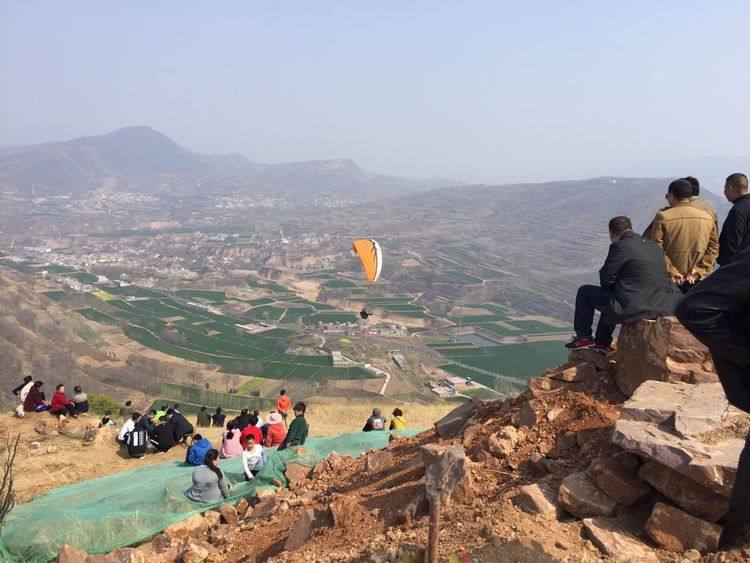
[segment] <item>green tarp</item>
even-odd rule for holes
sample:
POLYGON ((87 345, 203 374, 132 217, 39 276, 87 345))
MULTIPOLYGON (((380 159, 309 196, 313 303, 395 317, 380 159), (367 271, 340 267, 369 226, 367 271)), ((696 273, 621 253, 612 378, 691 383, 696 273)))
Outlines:
MULTIPOLYGON (((0 555, 7 561, 46 561, 55 557, 59 547, 67 543, 90 553, 104 553, 145 540, 168 526, 216 506, 191 502, 182 493, 190 486, 193 467, 181 462, 165 462, 137 468, 54 490, 27 503, 16 506, 5 522, 0 539, 0 555)), ((312 466, 332 452, 355 457, 368 450, 382 448, 388 444, 388 432, 357 432, 330 438, 308 439, 303 455, 296 455, 292 449, 278 452, 273 449, 267 451, 267 464, 253 481, 245 482, 240 457, 220 461, 220 467, 232 485, 230 501, 252 496, 259 489, 272 487, 272 479, 279 479, 286 485, 283 472, 286 463, 293 461, 312 466)))

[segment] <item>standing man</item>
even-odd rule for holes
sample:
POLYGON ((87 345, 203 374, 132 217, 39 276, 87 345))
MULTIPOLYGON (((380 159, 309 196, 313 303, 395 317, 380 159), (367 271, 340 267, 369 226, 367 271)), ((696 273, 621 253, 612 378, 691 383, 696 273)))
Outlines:
POLYGON ((743 249, 750 247, 750 198, 748 192, 748 177, 741 173, 735 173, 727 177, 724 188, 724 195, 733 205, 723 225, 719 241, 720 249, 717 261, 720 266, 725 266, 732 263, 743 249))
POLYGON ((685 293, 699 281, 711 273, 719 252, 718 231, 714 218, 708 213, 692 205, 691 200, 693 188, 687 180, 681 179, 670 183, 666 196, 669 207, 657 213, 652 223, 649 238, 657 242, 664 250, 666 266, 672 281, 685 293))
POLYGON ((624 215, 610 219, 609 228, 611 244, 604 264, 600 271, 600 286, 586 285, 579 288, 576 300, 574 325, 576 336, 565 346, 570 349, 588 348, 604 353, 608 351, 616 325, 642 319, 653 318, 671 314, 680 299, 680 292, 671 282, 667 273, 663 251, 654 241, 643 238, 633 231, 630 219, 624 215), (595 310, 599 310, 601 315, 594 338, 592 338, 592 328, 595 310))
MULTIPOLYGON (((677 308, 676 314, 681 323, 699 340, 708 347, 712 355, 715 367, 729 403, 750 414, 750 248, 738 254, 731 263, 724 265, 687 295, 677 308)), ((732 506, 750 516, 750 434, 747 435, 745 446, 740 456, 731 498, 732 506)))
POLYGON ((289 411, 292 406, 290 398, 286 394, 286 390, 282 389, 276 403, 276 410, 281 416, 284 422, 285 427, 288 429, 288 424, 287 420, 289 411))
POLYGON ((682 178, 689 182, 692 188, 692 194, 690 198, 690 203, 693 207, 709 213, 718 227, 718 215, 716 209, 710 204, 699 197, 700 193, 700 185, 698 179, 689 175, 688 177, 682 178))

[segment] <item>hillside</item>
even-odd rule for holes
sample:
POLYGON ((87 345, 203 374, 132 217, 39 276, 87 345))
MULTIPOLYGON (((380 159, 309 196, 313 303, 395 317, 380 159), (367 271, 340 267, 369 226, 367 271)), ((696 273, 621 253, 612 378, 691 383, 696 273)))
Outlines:
POLYGON ((346 159, 275 164, 260 164, 240 155, 205 155, 183 148, 163 134, 147 126, 139 126, 120 129, 105 135, 85 137, 62 142, 0 149, 0 188, 17 192, 28 197, 33 191, 37 194, 82 194, 102 188, 165 196, 198 196, 224 193, 261 194, 266 197, 313 199, 324 197, 341 197, 356 201, 362 201, 427 190, 458 183, 445 180, 414 180, 370 173, 351 161, 346 159))
MULTIPOLYGON (((607 222, 613 216, 626 215, 632 218, 635 230, 642 232, 665 202, 664 198, 669 180, 648 178, 609 178, 499 186, 460 186, 374 202, 367 206, 325 211, 326 215, 298 220, 307 227, 352 225, 359 232, 386 239, 388 248, 419 252, 420 264, 404 268, 399 261, 386 260, 382 274, 403 290, 430 292, 453 299, 509 303, 520 310, 565 318, 569 317, 577 285, 598 281, 595 275, 604 260, 608 245, 607 222), (483 283, 458 283, 445 273, 445 259, 453 263, 448 270, 460 267, 476 277, 485 279, 483 283), (433 256, 437 256, 442 265, 434 263, 433 256)), ((714 194, 706 193, 702 196, 717 207, 722 221, 729 205, 714 194)))

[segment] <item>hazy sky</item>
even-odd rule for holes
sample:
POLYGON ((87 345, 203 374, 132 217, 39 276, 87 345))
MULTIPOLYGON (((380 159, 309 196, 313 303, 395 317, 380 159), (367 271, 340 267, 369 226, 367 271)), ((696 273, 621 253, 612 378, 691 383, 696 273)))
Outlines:
POLYGON ((239 152, 262 162, 350 157, 372 171, 411 176, 437 176, 487 183, 640 172, 632 163, 721 155, 750 155, 749 2, 630 2, 368 1, 362 0, 287 2, 152 2, 0 1, 0 145, 25 144, 107 132, 118 127, 140 124, 152 125, 185 146, 203 152, 239 152))

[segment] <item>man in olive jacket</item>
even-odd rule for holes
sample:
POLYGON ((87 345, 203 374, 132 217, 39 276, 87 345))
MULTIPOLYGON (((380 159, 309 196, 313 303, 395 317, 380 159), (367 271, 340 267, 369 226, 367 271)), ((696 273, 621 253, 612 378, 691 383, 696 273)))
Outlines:
POLYGON ((685 293, 699 281, 707 277, 712 271, 719 252, 718 231, 714 218, 708 213, 694 206, 690 200, 692 196, 692 186, 686 179, 679 179, 669 184, 667 198, 670 206, 658 212, 652 223, 649 237, 657 242, 664 250, 667 269, 672 280, 685 293))
POLYGON ((571 349, 589 348, 604 353, 608 350, 617 324, 672 314, 681 297, 680 290, 669 280, 662 248, 653 241, 643 238, 632 230, 632 223, 628 217, 621 216, 610 219, 609 226, 611 244, 604 264, 600 271, 600 286, 586 285, 579 288, 576 300, 574 327, 577 335, 565 346, 571 349), (599 310, 601 315, 594 338, 592 338, 592 328, 595 310, 599 310))

